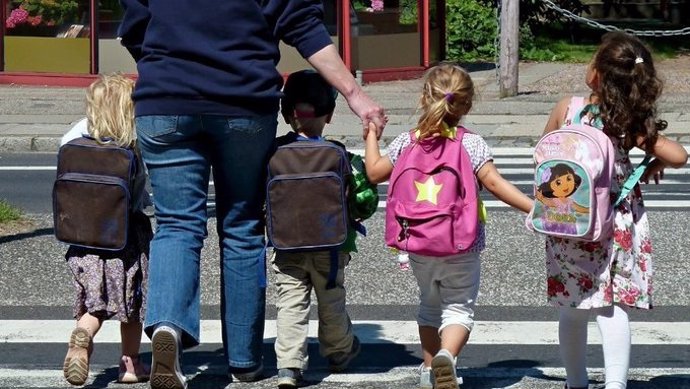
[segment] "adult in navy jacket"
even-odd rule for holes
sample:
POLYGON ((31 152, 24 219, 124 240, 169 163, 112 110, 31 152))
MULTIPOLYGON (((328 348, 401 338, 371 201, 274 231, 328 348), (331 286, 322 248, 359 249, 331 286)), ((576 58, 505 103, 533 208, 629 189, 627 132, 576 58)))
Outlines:
POLYGON ((363 92, 341 60, 322 21, 323 9, 320 0, 120 0, 125 12, 119 33, 122 43, 136 60, 139 77, 133 95, 139 144, 152 184, 157 230, 151 245, 145 332, 152 340, 153 353, 151 386, 155 388, 186 388, 186 380, 180 368, 181 349, 199 344, 200 254, 207 231, 207 198, 211 167, 215 184, 217 228, 220 250, 221 314, 223 343, 231 379, 254 382, 263 372, 262 351, 265 309, 265 260, 262 212, 267 159, 276 131, 282 77, 275 68, 280 58, 279 41, 292 45, 330 83, 343 95, 353 112, 361 118, 365 137, 370 122, 374 123, 379 137, 387 120, 382 109, 363 92))

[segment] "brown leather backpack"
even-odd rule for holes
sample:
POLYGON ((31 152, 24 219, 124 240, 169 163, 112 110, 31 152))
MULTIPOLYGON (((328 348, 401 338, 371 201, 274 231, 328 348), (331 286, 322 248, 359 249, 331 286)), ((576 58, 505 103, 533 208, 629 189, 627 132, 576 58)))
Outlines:
POLYGON ((122 250, 127 243, 129 219, 131 211, 133 186, 137 171, 137 154, 134 149, 121 147, 113 143, 99 143, 95 139, 84 136, 73 140, 60 147, 58 154, 57 175, 52 194, 53 204, 54 229, 56 238, 62 242, 83 247, 107 250, 122 250))

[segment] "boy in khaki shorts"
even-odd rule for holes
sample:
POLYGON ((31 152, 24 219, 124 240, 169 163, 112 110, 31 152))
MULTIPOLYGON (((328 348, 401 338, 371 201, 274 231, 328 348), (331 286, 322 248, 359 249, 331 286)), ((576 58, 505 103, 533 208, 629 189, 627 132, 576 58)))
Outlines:
MULTIPOLYGON (((344 286, 344 269, 350 259, 350 251, 356 251, 354 246, 355 234, 352 230, 346 242, 337 253, 337 274, 331 274, 332 253, 328 250, 300 252, 276 250, 272 265, 274 271, 277 291, 277 335, 275 346, 277 360, 279 388, 295 388, 302 382, 302 373, 308 366, 307 337, 308 333, 311 290, 315 292, 318 302, 318 314, 319 320, 318 337, 321 355, 328 359, 329 367, 332 372, 344 371, 360 351, 360 342, 353 332, 352 324, 346 309, 346 292, 344 286), (335 287, 327 288, 328 281, 335 281, 335 287)), ((321 140, 324 127, 331 119, 334 110, 337 93, 317 72, 307 70, 290 74, 286 82, 281 108, 281 114, 294 131, 277 139, 278 146, 297 141, 321 140)), ((294 193, 295 196, 309 196, 309 193, 294 193)), ((350 216, 354 213, 350 206, 350 216)))

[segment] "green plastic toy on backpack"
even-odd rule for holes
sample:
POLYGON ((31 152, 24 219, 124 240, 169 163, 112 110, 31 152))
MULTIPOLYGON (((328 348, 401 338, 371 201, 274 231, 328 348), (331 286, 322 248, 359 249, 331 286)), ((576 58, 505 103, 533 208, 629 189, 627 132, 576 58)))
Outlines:
POLYGON ((351 218, 357 221, 362 221, 371 217, 377 211, 379 199, 377 185, 371 183, 367 178, 363 159, 359 155, 348 153, 349 155, 352 172, 349 199, 349 210, 351 218))

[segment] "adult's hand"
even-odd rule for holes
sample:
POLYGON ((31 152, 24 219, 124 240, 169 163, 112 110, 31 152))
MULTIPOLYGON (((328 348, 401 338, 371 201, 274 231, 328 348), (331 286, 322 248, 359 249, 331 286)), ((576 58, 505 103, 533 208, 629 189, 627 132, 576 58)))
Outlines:
POLYGON ((369 122, 373 123, 376 127, 377 138, 379 139, 388 120, 382 107, 376 103, 365 93, 342 61, 334 45, 330 44, 308 57, 307 60, 346 100, 352 112, 362 120, 363 136, 365 140, 369 129, 369 122))
POLYGON ((369 131, 371 127, 370 124, 373 123, 377 139, 380 139, 384 128, 388 121, 383 108, 371 99, 361 88, 357 88, 353 94, 346 98, 346 99, 351 110, 361 119, 363 128, 363 139, 366 139, 369 131))

